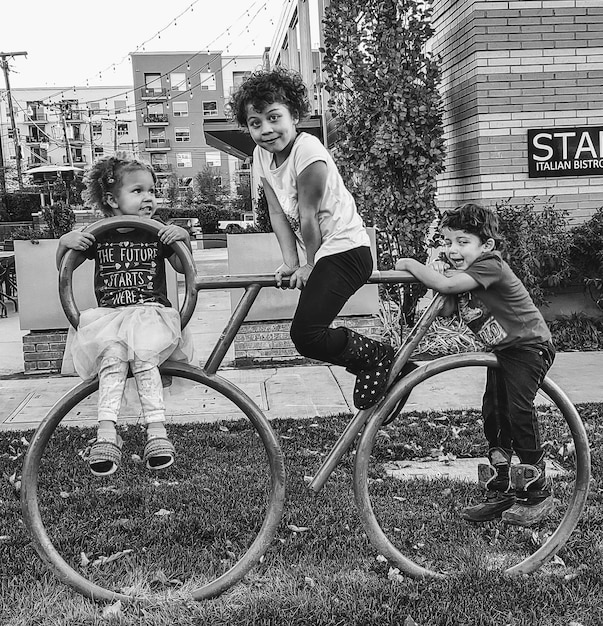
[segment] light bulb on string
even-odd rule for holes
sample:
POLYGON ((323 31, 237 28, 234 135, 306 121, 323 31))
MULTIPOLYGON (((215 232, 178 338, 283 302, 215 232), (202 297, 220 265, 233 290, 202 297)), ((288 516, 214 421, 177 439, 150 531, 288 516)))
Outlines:
POLYGON ((193 92, 191 88, 189 92, 189 96, 192 100, 193 96, 193 92))
POLYGON ((187 66, 186 68, 189 72, 190 70, 190 63, 187 63, 187 66))

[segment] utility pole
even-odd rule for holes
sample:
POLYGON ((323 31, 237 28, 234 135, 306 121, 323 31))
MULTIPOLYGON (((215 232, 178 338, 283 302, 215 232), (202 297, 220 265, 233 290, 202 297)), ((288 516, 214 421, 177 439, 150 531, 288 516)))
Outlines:
POLYGON ((65 116, 65 110, 66 106, 63 101, 59 104, 60 110, 60 116, 62 124, 65 142, 66 148, 66 155, 70 166, 73 167, 73 158, 71 150, 71 146, 69 140, 67 130, 67 126, 65 116))
POLYGON ((9 79, 9 69, 7 57, 23 56, 27 56, 27 52, 23 51, 18 52, 7 52, 9 53, 0 52, 0 66, 2 67, 5 79, 9 111, 13 132, 13 137, 15 145, 16 165, 19 189, 19 190, 23 190, 23 184, 21 168, 21 148, 19 143, 18 130, 16 126, 9 79))
POLYGON ((0 203, 5 198, 6 194, 6 189, 5 174, 3 153, 2 140, 1 133, 2 127, 0 123, 0 203))

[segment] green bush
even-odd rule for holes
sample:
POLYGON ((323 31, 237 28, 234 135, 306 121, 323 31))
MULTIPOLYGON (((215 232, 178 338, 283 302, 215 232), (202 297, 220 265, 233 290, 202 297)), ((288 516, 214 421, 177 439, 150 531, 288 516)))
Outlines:
POLYGON ((603 206, 587 221, 573 229, 569 256, 571 267, 571 273, 574 280, 583 281, 589 291, 591 296, 598 306, 603 309, 603 206))
POLYGON ((603 319, 599 318, 592 318, 582 313, 575 313, 568 316, 561 316, 552 321, 548 322, 549 327, 553 336, 553 341, 558 351, 590 351, 603 349, 603 319))
POLYGON ((572 273, 570 266, 570 250, 572 234, 568 226, 568 212, 555 209, 550 201, 546 203, 541 211, 536 211, 533 200, 520 204, 512 204, 509 199, 496 204, 496 209, 499 219, 501 232, 507 243, 509 257, 509 264, 515 273, 525 286, 536 304, 541 305, 545 303, 552 288, 568 283, 572 273))

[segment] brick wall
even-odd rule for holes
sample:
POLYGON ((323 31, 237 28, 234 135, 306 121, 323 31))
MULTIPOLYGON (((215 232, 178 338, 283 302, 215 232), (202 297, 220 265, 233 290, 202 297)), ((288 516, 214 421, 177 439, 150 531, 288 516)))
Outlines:
POLYGON ((521 1, 435 0, 433 4, 435 34, 433 50, 441 62, 445 134, 447 149, 446 170, 438 182, 438 203, 441 208, 449 208, 468 201, 482 201, 487 204, 512 197, 515 202, 536 197, 537 205, 551 197, 558 208, 570 211, 572 221, 582 221, 603 204, 603 176, 529 179, 527 157, 527 129, 535 128, 603 125, 603 2, 599 0, 531 0, 521 1))
POLYGON ((24 368, 25 374, 37 374, 60 373, 61 369, 67 336, 67 329, 58 329, 56 330, 32 331, 23 337, 23 346, 24 368))
MULTIPOLYGON (((235 360, 236 365, 247 365, 276 363, 286 361, 312 361, 301 356, 294 347, 289 335, 291 320, 269 322, 244 322, 234 340, 235 360)), ((352 317, 336 318, 332 325, 333 327, 340 326, 351 328, 364 335, 380 339, 383 328, 381 320, 376 316, 358 316, 352 317)))

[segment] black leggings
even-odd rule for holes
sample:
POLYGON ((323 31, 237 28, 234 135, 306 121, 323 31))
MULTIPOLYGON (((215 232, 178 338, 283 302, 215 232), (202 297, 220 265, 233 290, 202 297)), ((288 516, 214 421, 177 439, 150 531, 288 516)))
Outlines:
POLYGON ((316 264, 306 284, 302 290, 290 330, 291 339, 299 353, 306 357, 326 362, 335 363, 338 355, 346 348, 347 335, 344 329, 340 327, 334 329, 329 327, 351 296, 366 283, 373 270, 373 263, 370 247, 362 246, 341 253, 321 258, 316 264))

